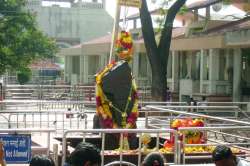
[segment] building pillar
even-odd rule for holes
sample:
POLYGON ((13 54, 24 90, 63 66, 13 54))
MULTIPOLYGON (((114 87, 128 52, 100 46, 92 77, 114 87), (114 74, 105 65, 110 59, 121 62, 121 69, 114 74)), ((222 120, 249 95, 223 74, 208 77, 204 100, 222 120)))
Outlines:
POLYGON ((70 83, 71 82, 72 68, 72 57, 70 56, 66 56, 67 70, 67 75, 66 73, 67 77, 66 75, 66 81, 70 83))
POLYGON ((89 66, 88 61, 88 56, 86 55, 83 56, 84 61, 83 65, 84 63, 83 68, 84 73, 83 76, 83 84, 88 84, 88 64, 89 66))
POLYGON ((179 53, 176 51, 172 51, 172 91, 174 92, 179 91, 179 53))
POLYGON ((201 55, 200 60, 200 93, 203 93, 203 84, 204 70, 204 62, 205 50, 202 49, 201 52, 200 57, 201 55))
POLYGON ((234 50, 233 67, 233 101, 235 102, 239 102, 241 99, 241 76, 242 62, 241 49, 239 48, 235 49, 234 50))
POLYGON ((80 79, 80 84, 83 84, 84 80, 83 82, 84 78, 84 56, 80 55, 80 77, 79 75, 80 79))
POLYGON ((219 71, 219 66, 218 62, 219 64, 218 58, 219 60, 219 50, 217 49, 210 49, 209 52, 209 93, 212 94, 216 94, 216 82, 218 79, 219 74, 218 69, 219 71))
POLYGON ((107 61, 106 57, 107 59, 106 54, 104 54, 100 56, 100 64, 99 69, 102 69, 108 64, 106 63, 107 61))
POLYGON ((65 67, 64 68, 64 81, 67 82, 68 80, 67 81, 68 69, 68 60, 67 56, 64 56, 65 67))

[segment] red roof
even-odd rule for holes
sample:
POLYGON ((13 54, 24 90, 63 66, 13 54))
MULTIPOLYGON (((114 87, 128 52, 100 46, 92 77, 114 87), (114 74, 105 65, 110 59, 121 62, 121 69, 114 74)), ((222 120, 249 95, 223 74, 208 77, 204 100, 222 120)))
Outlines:
POLYGON ((61 70, 60 66, 56 64, 51 62, 52 61, 46 60, 42 60, 44 61, 40 61, 32 63, 30 66, 31 69, 36 70, 46 69, 49 70, 61 70))
MULTIPOLYGON (((88 41, 82 44, 85 45, 91 45, 98 44, 111 43, 112 34, 111 36, 111 34, 109 35, 104 36, 97 38, 96 38, 92 40, 88 41)), ((185 33, 185 27, 177 27, 179 28, 174 28, 172 34, 172 38, 176 38, 184 35, 185 33)), ((141 43, 145 42, 143 40, 143 38, 141 38, 137 40, 134 40, 134 43, 141 43)), ((74 46, 71 48, 76 48, 81 46, 74 46)))
POLYGON ((97 38, 91 40, 83 43, 84 45, 93 44, 109 43, 111 42, 112 36, 110 33, 109 35, 107 35, 97 38))
POLYGON ((177 38, 182 36, 185 35, 186 27, 181 27, 177 28, 174 28, 172 32, 172 38, 177 38))

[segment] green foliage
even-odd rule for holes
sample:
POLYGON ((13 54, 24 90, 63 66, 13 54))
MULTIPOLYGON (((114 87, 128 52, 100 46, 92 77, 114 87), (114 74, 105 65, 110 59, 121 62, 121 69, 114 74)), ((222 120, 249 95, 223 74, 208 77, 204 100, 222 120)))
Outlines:
POLYGON ((26 83, 30 80, 32 73, 30 69, 28 68, 22 68, 21 70, 17 72, 17 79, 20 85, 21 84, 22 85, 26 83))
MULTIPOLYGON (((169 3, 172 0, 163 0, 161 4, 160 3, 161 8, 159 8, 159 15, 161 16, 159 16, 154 20, 157 24, 158 25, 156 31, 158 33, 160 33, 163 28, 164 24, 168 11, 169 3)), ((178 13, 178 14, 183 15, 188 12, 188 9, 186 5, 182 6, 178 13)))
POLYGON ((55 41, 46 36, 38 29, 34 14, 33 14, 25 9, 25 0, 0 0, 0 62, 0 75, 4 73, 7 70, 18 70, 22 68, 26 68, 32 61, 41 58, 51 58, 56 53, 57 49, 55 41))
POLYGON ((223 0, 223 3, 227 5, 228 5, 233 2, 232 1, 232 0, 223 0))
POLYGON ((183 5, 178 13, 181 15, 183 15, 189 11, 189 10, 185 4, 184 7, 183 5))

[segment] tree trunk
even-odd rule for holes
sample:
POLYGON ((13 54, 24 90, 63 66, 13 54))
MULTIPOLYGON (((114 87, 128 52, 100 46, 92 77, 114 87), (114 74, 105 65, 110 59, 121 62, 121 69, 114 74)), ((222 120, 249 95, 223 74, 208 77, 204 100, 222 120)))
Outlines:
POLYGON ((167 65, 172 34, 173 22, 175 17, 177 13, 184 4, 185 4, 186 0, 177 0, 170 8, 167 15, 163 30, 162 31, 161 37, 160 41, 159 46, 157 46, 152 22, 151 16, 148 9, 146 0, 142 0, 142 5, 140 9, 140 16, 144 41, 145 46, 147 53, 148 58, 151 66, 152 72, 152 86, 151 90, 152 98, 155 101, 166 101, 167 76, 167 65))

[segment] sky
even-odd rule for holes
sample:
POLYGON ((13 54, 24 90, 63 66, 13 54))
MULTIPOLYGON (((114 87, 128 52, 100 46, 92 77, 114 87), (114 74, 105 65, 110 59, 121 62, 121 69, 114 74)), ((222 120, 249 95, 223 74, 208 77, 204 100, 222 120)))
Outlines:
MULTIPOLYGON (((106 9, 109 14, 113 17, 115 16, 116 5, 116 1, 118 0, 106 0, 106 9)), ((234 14, 243 14, 245 13, 241 11, 236 9, 237 8, 226 8, 224 7, 220 12, 221 15, 234 14)), ((126 10, 122 6, 121 13, 121 17, 123 18, 126 12, 126 15, 131 15, 139 12, 138 9, 130 7, 127 7, 126 10)), ((149 10, 152 10, 158 7, 159 7, 163 0, 147 0, 148 4, 149 10)), ((56 4, 56 2, 49 2, 45 0, 43 2, 44 7, 45 6, 48 6, 54 4, 56 4)), ((191 3, 197 2, 200 1, 204 1, 202 0, 187 0, 187 5, 191 3)), ((69 3, 66 3, 60 2, 60 6, 65 7, 69 7, 69 3)), ((204 14, 205 12, 205 10, 200 10, 200 14, 204 14)), ((90 2, 93 0, 82 0, 86 2, 90 2)), ((216 14, 216 12, 212 11, 212 14, 216 14)), ((98 0, 98 2, 101 2, 101 0, 98 0)), ((74 1, 78 1, 80 0, 76 0, 74 1)))

